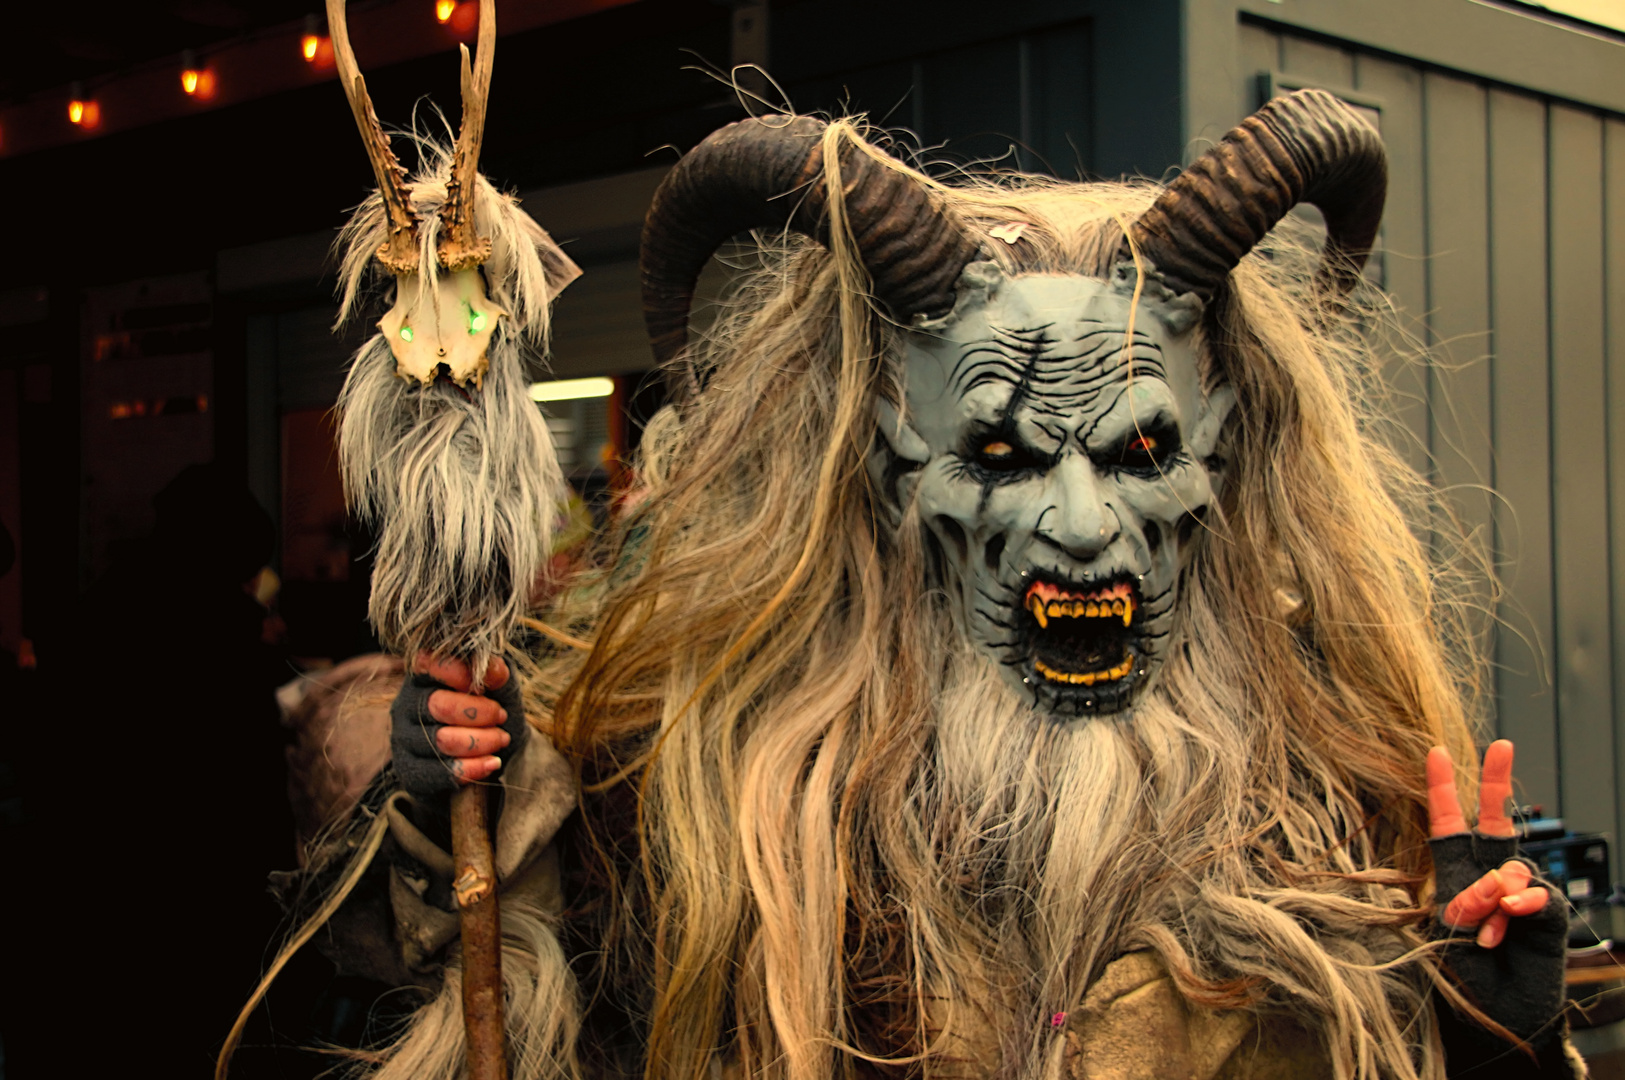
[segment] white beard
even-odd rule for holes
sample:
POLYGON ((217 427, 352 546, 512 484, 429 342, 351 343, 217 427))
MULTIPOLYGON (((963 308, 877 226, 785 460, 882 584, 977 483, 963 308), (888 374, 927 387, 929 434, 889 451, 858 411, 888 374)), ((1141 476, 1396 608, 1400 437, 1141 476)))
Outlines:
POLYGON ((1081 994, 1087 971, 1071 971, 1081 945, 1091 954, 1103 943, 1102 911, 1120 911, 1136 890, 1136 883, 1112 872, 1129 847, 1140 847, 1146 838, 1145 781, 1135 731, 1146 714, 1170 712, 1156 693, 1146 695, 1130 714, 1115 718, 1060 721, 1039 713, 1017 696, 990 662, 967 648, 954 663, 942 689, 935 765, 939 813, 952 820, 943 850, 944 880, 963 879, 962 867, 997 867, 981 886, 1016 901, 1003 905, 996 936, 1026 955, 1008 955, 1004 961, 1021 965, 1046 1003, 1081 994))

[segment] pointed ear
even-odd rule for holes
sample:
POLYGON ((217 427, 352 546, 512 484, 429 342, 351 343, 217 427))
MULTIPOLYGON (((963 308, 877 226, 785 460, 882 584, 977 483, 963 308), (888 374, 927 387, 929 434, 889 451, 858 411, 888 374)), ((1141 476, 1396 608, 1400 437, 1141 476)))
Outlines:
POLYGON ((924 465, 930 458, 930 451, 922 437, 904 421, 894 405, 882 398, 877 400, 875 411, 877 427, 880 433, 895 456, 915 465, 924 465))
POLYGON ((1236 404, 1235 390, 1226 382, 1207 393, 1200 414, 1188 440, 1188 444, 1198 459, 1205 459, 1213 455, 1218 445, 1227 421, 1236 404))
POLYGON ((878 502, 893 528, 899 527, 902 519, 902 509, 912 495, 912 484, 918 477, 920 468, 931 458, 929 448, 921 436, 903 421, 897 410, 891 403, 882 399, 877 401, 875 409, 876 426, 881 437, 872 446, 866 464, 871 481, 878 495, 878 502))

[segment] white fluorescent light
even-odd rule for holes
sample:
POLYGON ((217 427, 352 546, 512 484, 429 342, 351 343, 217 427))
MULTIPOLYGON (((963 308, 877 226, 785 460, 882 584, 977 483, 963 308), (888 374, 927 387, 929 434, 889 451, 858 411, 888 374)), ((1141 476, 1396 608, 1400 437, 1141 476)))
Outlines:
POLYGON ((532 383, 529 388, 529 396, 533 401, 540 402, 607 397, 613 393, 614 387, 613 379, 606 377, 587 378, 549 381, 532 383))

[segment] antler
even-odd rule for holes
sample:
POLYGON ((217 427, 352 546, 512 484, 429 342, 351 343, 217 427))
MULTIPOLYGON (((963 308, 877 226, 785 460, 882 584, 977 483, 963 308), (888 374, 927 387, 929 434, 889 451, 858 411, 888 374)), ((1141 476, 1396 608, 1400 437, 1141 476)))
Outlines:
MULTIPOLYGON (((326 0, 328 23, 341 83, 348 99, 376 177, 390 223, 389 237, 377 253, 378 260, 396 274, 414 273, 419 269, 417 222, 407 202, 405 191, 407 172, 395 155, 376 115, 348 39, 344 0, 326 0)), ((467 65, 465 48, 465 86, 467 65)), ((484 19, 480 36, 484 37, 484 19)))
POLYGON ((448 271, 454 272, 481 265, 491 254, 491 241, 477 235, 474 222, 474 206, 478 174, 478 161, 482 143, 493 62, 495 31, 495 0, 481 0, 479 22, 477 68, 472 68, 467 46, 460 46, 461 70, 462 117, 444 204, 441 210, 443 229, 438 242, 438 259, 448 271))

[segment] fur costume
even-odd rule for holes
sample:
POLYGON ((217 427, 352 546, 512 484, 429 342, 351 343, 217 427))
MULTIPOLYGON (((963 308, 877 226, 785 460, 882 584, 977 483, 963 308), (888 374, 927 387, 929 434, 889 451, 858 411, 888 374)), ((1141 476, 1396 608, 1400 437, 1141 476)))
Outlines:
MULTIPOLYGON (((1421 763, 1435 743, 1472 762, 1473 671, 1452 568, 1435 566, 1414 532, 1431 494, 1387 445, 1377 377, 1381 298, 1356 280, 1381 212, 1382 159, 1375 135, 1330 96, 1311 91, 1252 118, 1172 186, 1011 178, 946 186, 905 168, 845 123, 748 120, 706 140, 662 185, 644 239, 650 331, 684 395, 646 434, 641 469, 649 495, 620 527, 604 578, 566 597, 556 615, 593 647, 543 659, 528 683, 537 738, 508 772, 500 837, 513 1074, 518 1080, 641 1075, 654 1080, 828 1080, 832 1077, 1444 1077, 1438 1001, 1455 1000, 1428 941, 1430 860, 1421 763), (705 339, 684 343, 693 276, 722 239, 755 227, 761 262, 705 339), (1332 235, 1323 253, 1290 224, 1264 235, 1303 198, 1321 201, 1332 235)), ((448 866, 398 793, 355 824, 392 856, 353 891, 334 936, 342 961, 424 987, 426 1002, 395 1042, 368 1056, 380 1080, 457 1077, 463 1049, 443 873, 448 866)))

